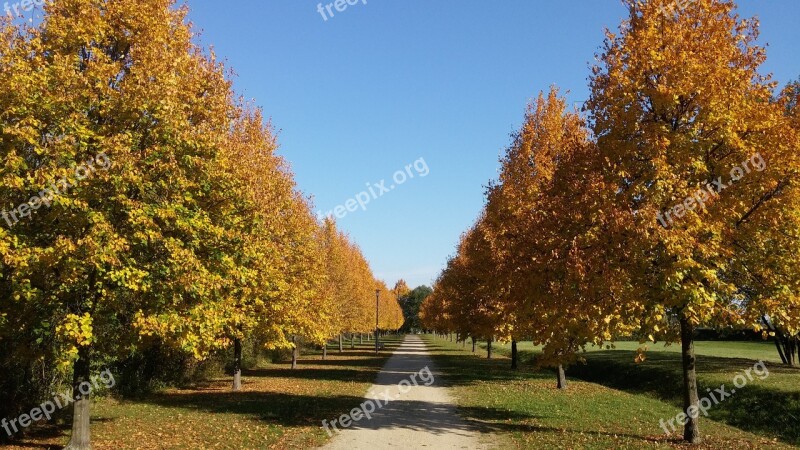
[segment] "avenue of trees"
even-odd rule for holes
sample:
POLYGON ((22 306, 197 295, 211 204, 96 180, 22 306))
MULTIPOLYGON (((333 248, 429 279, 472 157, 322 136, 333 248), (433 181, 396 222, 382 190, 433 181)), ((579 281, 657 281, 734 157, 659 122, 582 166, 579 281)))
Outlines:
POLYGON ((528 340, 544 347, 538 363, 557 369, 559 387, 566 388, 564 367, 576 362, 587 345, 608 346, 618 337, 636 337, 642 342, 680 342, 682 346, 685 440, 696 444, 701 438, 697 420, 698 394, 693 337, 697 327, 753 329, 774 336, 785 363, 796 365, 800 328, 800 251, 800 200, 797 177, 800 166, 800 128, 797 83, 780 90, 778 83, 757 72, 767 55, 756 43, 758 22, 739 18, 733 0, 695 0, 677 5, 671 0, 627 1, 629 16, 615 33, 610 31, 590 75, 591 96, 582 113, 570 111, 556 87, 543 94, 528 108, 522 125, 501 160, 500 177, 487 188, 485 209, 467 232, 422 307, 421 316, 426 328, 481 340, 510 342, 528 340))
MULTIPOLYGON (((100 370, 135 365, 168 364, 169 358, 200 361, 215 357, 227 359, 234 372, 234 389, 241 389, 242 344, 263 349, 296 349, 300 344, 325 346, 329 339, 375 330, 376 290, 381 290, 379 328, 396 331, 404 322, 396 294, 374 276, 359 248, 328 219, 318 223, 307 199, 298 191, 287 163, 276 153, 275 134, 260 111, 235 96, 223 64, 211 53, 196 46, 185 8, 177 8, 173 0, 61 0, 46 3, 42 24, 20 25, 3 15, 0 26, 0 210, 18 211, 21 221, 0 224, 0 416, 15 417, 48 397, 62 382, 72 386, 78 396, 78 386, 100 370), (104 154, 111 166, 85 177, 75 167, 104 154), (55 190, 54 183, 65 177, 71 188, 55 190)), ((74 403, 73 433, 68 449, 89 449, 89 394, 74 403)))

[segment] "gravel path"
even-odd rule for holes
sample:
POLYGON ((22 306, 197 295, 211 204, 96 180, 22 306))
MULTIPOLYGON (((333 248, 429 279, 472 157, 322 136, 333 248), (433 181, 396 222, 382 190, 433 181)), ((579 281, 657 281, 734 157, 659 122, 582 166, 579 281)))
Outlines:
MULTIPOLYGON (((376 382, 369 390, 362 405, 360 419, 343 429, 340 422, 333 424, 341 431, 323 448, 328 450, 377 449, 488 449, 480 434, 460 418, 446 388, 439 385, 437 372, 422 340, 417 336, 411 335, 406 337, 402 345, 388 361, 379 374, 376 382), (369 420, 364 414, 374 408, 369 420), (416 378, 416 385, 411 381, 416 378)), ((355 411, 351 418, 359 418, 359 413, 355 411)))

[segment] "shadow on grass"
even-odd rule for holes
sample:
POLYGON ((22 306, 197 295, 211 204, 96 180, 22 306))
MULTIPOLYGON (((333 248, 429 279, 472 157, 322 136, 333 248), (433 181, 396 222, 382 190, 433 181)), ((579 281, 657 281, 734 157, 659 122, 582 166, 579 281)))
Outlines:
MULTIPOLYGON (((154 396, 143 403, 164 407, 199 410, 212 414, 238 414, 281 426, 322 426, 322 420, 331 421, 351 412, 365 402, 365 398, 353 396, 320 397, 303 395, 256 392, 246 392, 235 393, 209 390, 186 393, 154 396)), ((462 420, 452 406, 422 401, 406 401, 401 399, 378 405, 370 420, 363 420, 355 424, 353 428, 382 430, 400 428, 430 432, 436 434, 467 432, 520 431, 527 426, 509 423, 507 419, 527 420, 535 417, 491 408, 467 408, 461 412, 474 419, 462 420)))
POLYGON ((490 360, 478 352, 474 353, 466 353, 469 349, 463 351, 448 349, 448 343, 442 344, 430 339, 426 341, 438 369, 447 374, 441 381, 443 385, 448 386, 470 385, 481 382, 492 381, 507 381, 527 379, 534 377, 544 378, 548 376, 546 373, 534 372, 524 369, 517 371, 510 370, 510 360, 503 358, 490 360), (468 363, 464 363, 467 356, 468 363))
MULTIPOLYGON (((628 392, 648 395, 674 405, 678 408, 682 407, 682 369, 680 353, 649 352, 647 361, 641 364, 634 364, 636 351, 613 350, 586 353, 587 364, 577 364, 569 368, 568 376, 628 392)), ((781 390, 760 385, 755 381, 734 395, 709 410, 708 418, 756 434, 774 436, 787 443, 800 445, 800 392, 796 389, 781 390)), ((735 376, 754 365, 756 361, 749 359, 700 356, 698 362, 699 393, 701 398, 722 385, 706 379, 705 375, 714 375, 714 379, 727 378, 726 387, 730 391, 735 376)), ((800 377, 800 370, 774 364, 766 364, 772 376, 778 374, 800 377)), ((519 357, 523 368, 534 364, 537 355, 536 351, 519 351, 519 357)), ((537 376, 554 377, 550 370, 533 373, 537 376)), ((508 349, 501 347, 494 350, 497 354, 508 356, 508 349)), ((480 346, 485 351, 485 344, 480 346)))
MULTIPOLYGON (((293 426, 321 425, 321 420, 334 418, 358 405, 363 399, 355 396, 320 397, 262 392, 231 392, 228 382, 216 380, 197 382, 194 387, 177 392, 160 393, 131 397, 120 401, 124 404, 150 404, 166 407, 205 411, 211 413, 229 413, 246 415, 278 425, 293 426)), ((385 348, 376 356, 373 343, 356 344, 356 350, 351 350, 348 342, 342 355, 329 347, 329 360, 321 360, 322 350, 308 349, 299 362, 299 368, 294 370, 288 367, 271 367, 243 371, 245 390, 248 384, 248 378, 289 378, 371 383, 392 352, 400 346, 403 337, 382 337, 385 348)), ((70 428, 71 415, 65 414, 57 423, 32 428, 23 440, 46 440, 66 437, 70 428)), ((13 445, 26 448, 60 449, 64 447, 32 442, 14 441, 13 445)), ((108 422, 113 420, 104 418, 93 418, 92 423, 108 422)))
POLYGON ((59 446, 46 444, 28 443, 22 443, 16 442, 12 444, 16 447, 25 448, 34 448, 52 450, 62 450, 65 446, 59 446))
MULTIPOLYGON (((72 407, 55 412, 52 421, 45 423, 41 423, 26 429, 24 435, 15 435, 15 440, 8 442, 0 442, 0 449, 7 445, 13 445, 13 447, 39 449, 62 450, 65 446, 36 442, 39 441, 49 441, 55 439, 66 439, 71 431, 72 407)), ((99 417, 90 419, 92 424, 99 423, 113 422, 113 419, 99 417)))
MULTIPOLYGON (((354 358, 384 358, 391 355, 391 351, 382 351, 376 355, 374 349, 357 349, 356 350, 346 349, 342 354, 337 351, 328 351, 328 360, 334 360, 336 359, 329 359, 333 357, 354 358)), ((309 354, 311 353, 307 353, 303 355, 307 358, 307 357, 311 356, 317 360, 322 361, 326 361, 321 359, 321 353, 309 354)), ((281 361, 284 363, 288 363, 291 361, 281 361)), ((347 361, 347 359, 343 359, 342 361, 347 361)))
POLYGON ((345 365, 340 368, 323 369, 317 368, 304 368, 301 364, 298 369, 284 368, 242 370, 245 384, 248 377, 253 378, 290 378, 311 380, 315 380, 369 382, 374 380, 377 371, 380 366, 375 367, 375 371, 367 370, 348 369, 353 364, 345 365))
POLYGON ((276 425, 292 427, 299 426, 321 426, 321 420, 337 417, 357 406, 364 399, 354 396, 337 396, 325 397, 278 393, 252 392, 195 391, 190 393, 156 395, 142 402, 148 404, 171 408, 198 410, 213 414, 236 414, 250 416, 254 419, 268 422, 276 425))
MULTIPOLYGON (((649 353, 647 361, 641 364, 633 363, 637 352, 614 350, 586 354, 587 364, 577 364, 568 370, 568 376, 629 392, 646 394, 682 408, 682 370, 680 353, 649 353)), ((774 436, 787 443, 800 445, 800 391, 788 392, 758 384, 758 376, 755 380, 709 410, 708 417, 713 420, 730 425, 749 432, 774 436)), ((705 379, 704 374, 716 374, 717 380, 720 375, 730 380, 724 383, 728 392, 734 389, 733 380, 736 375, 753 366, 755 361, 746 359, 703 356, 698 358, 699 392, 701 398, 709 396, 708 391, 720 388, 721 384, 705 379)), ((794 374, 800 379, 800 371, 771 364, 767 364, 771 376, 778 374, 794 374)))
MULTIPOLYGON (((488 382, 511 382, 520 380, 545 379, 556 383, 555 374, 550 371, 542 371, 522 366, 516 371, 510 369, 510 360, 501 356, 490 360, 478 351, 473 353, 456 350, 456 354, 447 351, 447 343, 442 344, 432 340, 426 340, 437 367, 445 375, 436 381, 444 386, 465 386, 488 382)), ((588 431, 584 429, 555 428, 539 426, 519 422, 528 422, 535 419, 544 419, 544 417, 512 411, 487 407, 459 407, 458 411, 472 426, 482 432, 501 432, 548 433, 564 436, 565 442, 569 441, 568 435, 582 436, 587 434, 613 438, 624 437, 645 442, 666 444, 674 441, 667 437, 659 438, 643 435, 613 433, 601 431, 588 431)), ((534 356, 534 352, 520 352, 520 362, 531 361, 534 356)))
POLYGON ((227 385, 218 381, 208 382, 189 392, 155 394, 136 402, 177 408, 200 409, 213 413, 232 413, 258 416, 263 420, 274 420, 276 424, 291 426, 316 424, 327 418, 336 417, 358 405, 364 398, 352 396, 319 397, 280 393, 247 391, 248 378, 294 378, 298 379, 372 383, 394 350, 401 345, 403 338, 394 336, 380 338, 387 348, 376 355, 368 343, 356 344, 356 350, 350 350, 347 344, 343 353, 329 349, 329 359, 321 361, 321 352, 307 352, 298 362, 298 368, 277 367, 243 370, 244 392, 230 392, 227 385))

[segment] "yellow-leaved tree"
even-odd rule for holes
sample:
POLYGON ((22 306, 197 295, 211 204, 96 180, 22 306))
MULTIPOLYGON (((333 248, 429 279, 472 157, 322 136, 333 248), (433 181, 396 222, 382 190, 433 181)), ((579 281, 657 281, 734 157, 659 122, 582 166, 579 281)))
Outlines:
POLYGON ((608 32, 606 43, 591 79, 592 96, 587 105, 604 165, 605 181, 615 186, 619 213, 628 214, 630 224, 618 230, 630 255, 626 268, 637 294, 621 300, 642 311, 643 335, 681 342, 684 378, 685 441, 700 442, 697 382, 692 334, 698 326, 710 324, 755 325, 750 309, 758 304, 761 314, 773 315, 791 309, 797 297, 782 296, 778 302, 750 298, 731 274, 746 256, 769 247, 757 247, 771 239, 767 206, 786 198, 787 176, 793 172, 790 154, 798 147, 789 139, 786 116, 779 104, 770 102, 774 83, 757 72, 766 55, 756 44, 757 20, 741 20, 735 13, 735 3, 725 0, 695 0, 676 7, 671 0, 625 1, 630 13, 617 34, 608 32), (737 245, 754 238, 753 246, 742 250, 737 245))
POLYGON ((14 321, 40 335, 28 347, 58 349, 51 359, 70 372, 76 398, 69 450, 90 448, 89 420, 90 394, 80 389, 89 381, 94 356, 120 355, 141 344, 142 322, 161 326, 175 339, 171 344, 200 355, 206 347, 223 345, 216 327, 227 322, 224 311, 214 306, 225 294, 225 277, 237 268, 217 250, 230 244, 223 217, 231 204, 215 207, 209 199, 235 182, 232 174, 219 170, 224 163, 223 150, 235 108, 221 65, 192 43, 192 29, 185 23, 186 9, 176 9, 171 0, 66 0, 46 4, 44 20, 34 29, 19 29, 3 18, 0 80, 10 89, 2 97, 2 191, 3 209, 28 204, 21 220, 1 232, 2 269, 9 292, 1 308, 15 315, 14 321), (153 318, 170 316, 178 309, 190 320, 157 322, 153 318), (193 318, 213 326, 205 328, 187 326, 193 318))

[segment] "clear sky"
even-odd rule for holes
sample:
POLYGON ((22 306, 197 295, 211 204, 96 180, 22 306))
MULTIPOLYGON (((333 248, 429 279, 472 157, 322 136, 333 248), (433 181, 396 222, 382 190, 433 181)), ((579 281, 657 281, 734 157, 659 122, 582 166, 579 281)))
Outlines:
MULTIPOLYGON (((604 27, 616 28, 626 12, 619 0, 366 0, 331 15, 317 11, 318 0, 242 0, 234 1, 188 0, 191 20, 202 33, 201 44, 210 45, 236 71, 235 90, 262 107, 280 133, 281 153, 291 164, 300 189, 313 197, 318 210, 326 212, 367 190, 384 180, 387 189, 394 184, 393 174, 423 157, 423 161, 408 170, 416 176, 369 202, 364 210, 349 213, 337 222, 359 244, 377 276, 391 284, 403 277, 413 286, 431 283, 454 250, 460 234, 470 226, 482 208, 484 185, 497 175, 498 159, 522 117, 527 102, 554 83, 569 92, 569 101, 580 102, 588 98, 588 66, 602 43, 604 27)), ((761 19, 761 42, 768 46, 769 59, 763 69, 782 84, 800 76, 800 0, 740 0, 740 14, 761 19)))

